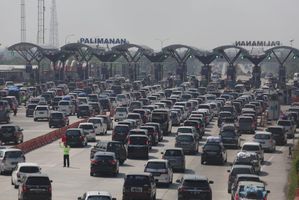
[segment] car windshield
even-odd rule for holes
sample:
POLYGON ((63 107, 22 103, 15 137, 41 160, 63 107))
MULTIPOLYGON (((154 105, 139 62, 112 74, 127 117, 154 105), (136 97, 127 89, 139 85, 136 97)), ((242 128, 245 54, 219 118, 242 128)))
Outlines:
POLYGON ((153 113, 152 116, 152 121, 154 122, 158 122, 158 123, 167 121, 168 119, 168 115, 167 114, 159 113, 153 113))
POLYGON ((45 111, 49 109, 46 107, 36 107, 36 110, 41 111, 45 111))
POLYGON ((33 166, 24 166, 20 168, 19 171, 23 173, 38 173, 40 171, 39 167, 33 166))
POLYGON ((178 128, 177 132, 180 133, 192 133, 192 129, 188 128, 178 128))
POLYGON ((101 120, 99 119, 89 119, 88 122, 90 123, 97 124, 101 124, 101 120))
POLYGON ((148 162, 146 168, 155 169, 165 169, 166 167, 164 162, 148 162))
POLYGON ((80 131, 78 130, 68 130, 66 133, 67 136, 80 136, 80 131))
POLYGON ((70 102, 66 101, 63 101, 59 102, 59 105, 64 106, 66 106, 70 105, 70 102))
POLYGON ((50 181, 48 177, 29 177, 27 180, 26 184, 31 185, 50 185, 50 181))
POLYGON ((5 157, 10 158, 18 158, 22 156, 24 154, 20 151, 9 151, 5 153, 5 157))
POLYGON ((183 186, 188 187, 204 188, 209 188, 209 183, 207 181, 203 180, 184 180, 183 185, 183 186))
POLYGON ((77 128, 86 129, 94 129, 93 125, 91 125, 87 124, 89 125, 85 124, 83 125, 81 125, 77 128))
POLYGON ((220 113, 220 118, 231 117, 232 117, 231 113, 220 113))
POLYGON ((138 115, 130 114, 130 116, 129 114, 127 118, 130 119, 140 119, 140 116, 138 115))
POLYGON ((127 112, 127 108, 123 107, 119 108, 116 108, 116 112, 127 112))
POLYGON ((166 150, 165 154, 163 155, 168 156, 182 156, 182 151, 178 150, 166 150))
POLYGON ((112 199, 108 196, 88 196, 87 200, 110 200, 112 199))
POLYGON ((2 128, 1 126, 0 133, 13 133, 15 131, 15 127, 13 126, 3 126, 2 128))
POLYGON ((240 118, 239 121, 239 123, 252 123, 252 118, 240 118))
POLYGON ((28 104, 27 109, 35 109, 36 105, 29 105, 28 104))
POLYGON ((263 140, 267 139, 270 139, 272 137, 270 135, 266 134, 257 134, 253 137, 256 139, 265 139, 263 140))
POLYGON ((143 186, 144 184, 148 184, 150 183, 149 178, 148 176, 136 175, 127 175, 126 179, 125 180, 125 184, 132 185, 136 185, 143 186))
POLYGON ((224 137, 231 137, 229 138, 234 137, 237 135, 233 132, 231 131, 223 131, 222 133, 221 131, 221 136, 224 137))
POLYGON ((182 142, 193 142, 194 140, 195 139, 191 136, 187 135, 180 135, 176 137, 176 140, 182 142))
POLYGON ((280 122, 279 120, 277 124, 281 126, 291 126, 291 121, 285 121, 287 120, 283 121, 285 120, 280 120, 280 122))
POLYGON ((220 146, 218 145, 211 144, 207 144, 203 147, 204 151, 219 151, 220 150, 220 146))
POLYGON ((115 126, 114 131, 117 132, 127 132, 129 129, 129 127, 127 126, 115 126))

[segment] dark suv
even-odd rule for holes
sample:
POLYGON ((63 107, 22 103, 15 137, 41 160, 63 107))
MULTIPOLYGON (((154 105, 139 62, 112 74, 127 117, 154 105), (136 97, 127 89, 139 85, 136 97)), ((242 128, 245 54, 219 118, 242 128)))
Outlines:
POLYGON ((91 150, 90 154, 90 158, 92 159, 95 153, 99 151, 106 152, 111 152, 115 153, 115 156, 118 161, 119 159, 119 163, 122 164, 124 163, 127 158, 127 152, 126 148, 122 142, 116 141, 99 141, 91 150))
POLYGON ((130 135, 128 138, 128 158, 137 157, 141 157, 147 159, 148 159, 149 155, 149 151, 150 147, 149 144, 149 140, 148 136, 144 135, 130 135))
POLYGON ((53 127, 57 128, 55 127, 61 127, 68 126, 69 124, 69 119, 67 115, 64 114, 66 113, 56 111, 52 111, 49 118, 49 128, 53 127))
POLYGON ((119 124, 115 126, 112 132, 112 140, 115 141, 119 141, 123 143, 126 143, 127 141, 128 134, 130 130, 130 127, 127 125, 119 124))
POLYGON ((101 173, 106 173, 114 175, 112 176, 117 176, 119 172, 119 162, 116 158, 114 153, 112 152, 96 152, 91 160, 90 169, 90 176, 94 176, 101 173))
POLYGON ((201 164, 205 164, 210 162, 214 162, 218 163, 223 164, 227 161, 227 154, 222 142, 208 142, 208 141, 204 144, 201 157, 201 164))
POLYGON ((137 174, 133 173, 135 174, 127 174, 124 180, 123 193, 123 200, 131 200, 150 199, 156 199, 156 183, 151 173, 143 173, 137 174))
POLYGON ((83 132, 83 130, 78 128, 71 128, 66 131, 64 137, 63 135, 63 140, 65 140, 67 145, 72 146, 70 147, 79 146, 83 147, 87 146, 87 139, 83 132))
POLYGON ((184 175, 181 180, 176 181, 180 184, 178 188, 178 200, 194 199, 203 200, 212 200, 212 191, 210 185, 211 184, 213 184, 213 181, 209 181, 206 177, 192 174, 193 175, 184 175))
POLYGON ((18 198, 20 200, 35 200, 33 199, 40 200, 40 199, 47 200, 51 200, 52 198, 52 188, 51 184, 52 180, 50 180, 48 176, 44 174, 30 174, 27 176, 25 176, 21 183, 20 187, 19 185, 18 198))
POLYGON ((23 129, 16 125, 12 125, 13 124, 9 125, 2 125, 0 128, 0 141, 4 142, 2 143, 6 143, 13 142, 14 144, 18 144, 23 142, 23 129))
POLYGON ((37 105, 38 104, 30 104, 26 106, 26 117, 33 117, 33 114, 35 109, 37 105))

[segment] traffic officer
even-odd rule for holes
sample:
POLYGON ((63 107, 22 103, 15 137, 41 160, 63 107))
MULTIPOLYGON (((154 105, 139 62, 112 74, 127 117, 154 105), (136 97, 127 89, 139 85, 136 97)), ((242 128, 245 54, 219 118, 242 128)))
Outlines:
POLYGON ((67 145, 66 142, 62 143, 62 142, 58 143, 60 144, 60 148, 64 149, 63 150, 63 162, 64 166, 62 167, 67 167, 65 166, 69 167, 70 163, 69 154, 70 150, 70 146, 67 145))

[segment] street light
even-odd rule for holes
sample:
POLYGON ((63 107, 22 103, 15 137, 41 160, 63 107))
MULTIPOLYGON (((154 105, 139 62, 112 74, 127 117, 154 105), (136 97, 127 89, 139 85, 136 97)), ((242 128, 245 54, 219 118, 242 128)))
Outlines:
POLYGON ((165 39, 161 39, 157 38, 154 40, 160 41, 161 49, 161 51, 164 45, 164 42, 171 39, 167 38, 165 39))
POLYGON ((65 43, 66 45, 68 41, 68 37, 69 38, 73 36, 75 36, 75 34, 70 34, 66 36, 65 39, 65 43))

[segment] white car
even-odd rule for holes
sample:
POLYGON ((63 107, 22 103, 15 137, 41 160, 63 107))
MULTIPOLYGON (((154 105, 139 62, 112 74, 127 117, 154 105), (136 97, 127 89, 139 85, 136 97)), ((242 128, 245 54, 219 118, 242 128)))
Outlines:
POLYGON ((16 167, 12 173, 11 180, 12 186, 13 184, 16 189, 20 185, 22 178, 29 174, 37 173, 41 173, 41 169, 40 166, 35 163, 18 163, 16 167))
POLYGON ((173 178, 173 172, 168 160, 160 159, 152 159, 148 160, 146 165, 145 166, 144 172, 148 172, 153 174, 155 180, 160 183, 164 183, 168 185, 172 184, 173 178))
POLYGON ((0 149, 0 174, 2 174, 6 172, 12 172, 15 168, 17 164, 18 163, 25 162, 25 157, 23 153, 20 149, 7 148, 5 149, 0 149))
POLYGON ((34 121, 38 121, 40 119, 44 119, 49 120, 50 114, 50 110, 48 106, 46 105, 40 105, 36 106, 36 107, 33 114, 34 120, 34 121))
POLYGON ((263 164, 264 160, 264 152, 260 143, 256 142, 245 142, 242 147, 241 151, 254 152, 258 154, 259 158, 263 164))
POLYGON ((87 141, 91 141, 95 142, 96 140, 96 135, 95 128, 93 123, 80 123, 78 127, 79 128, 83 130, 83 132, 87 139, 87 141))
POLYGON ((271 152, 275 152, 276 147, 276 143, 274 139, 273 138, 272 133, 264 131, 256 131, 254 136, 254 140, 252 141, 260 143, 263 149, 271 152))
POLYGON ((60 102, 59 100, 58 107, 58 111, 63 112, 67 115, 74 115, 75 113, 75 108, 72 103, 71 101, 65 100, 61 100, 60 102))
POLYGON ((107 134, 107 125, 108 124, 104 123, 104 119, 99 117, 93 117, 89 118, 87 122, 89 123, 93 123, 94 125, 95 131, 97 136, 98 135, 103 134, 107 134))
POLYGON ((97 200, 116 200, 116 198, 112 198, 111 194, 109 192, 103 191, 87 191, 89 192, 85 192, 82 196, 83 197, 78 197, 78 200, 94 200, 92 199, 97 200))
POLYGON ((128 108, 126 107, 117 107, 116 110, 115 115, 114 117, 115 121, 120 121, 126 119, 129 112, 128 108))

